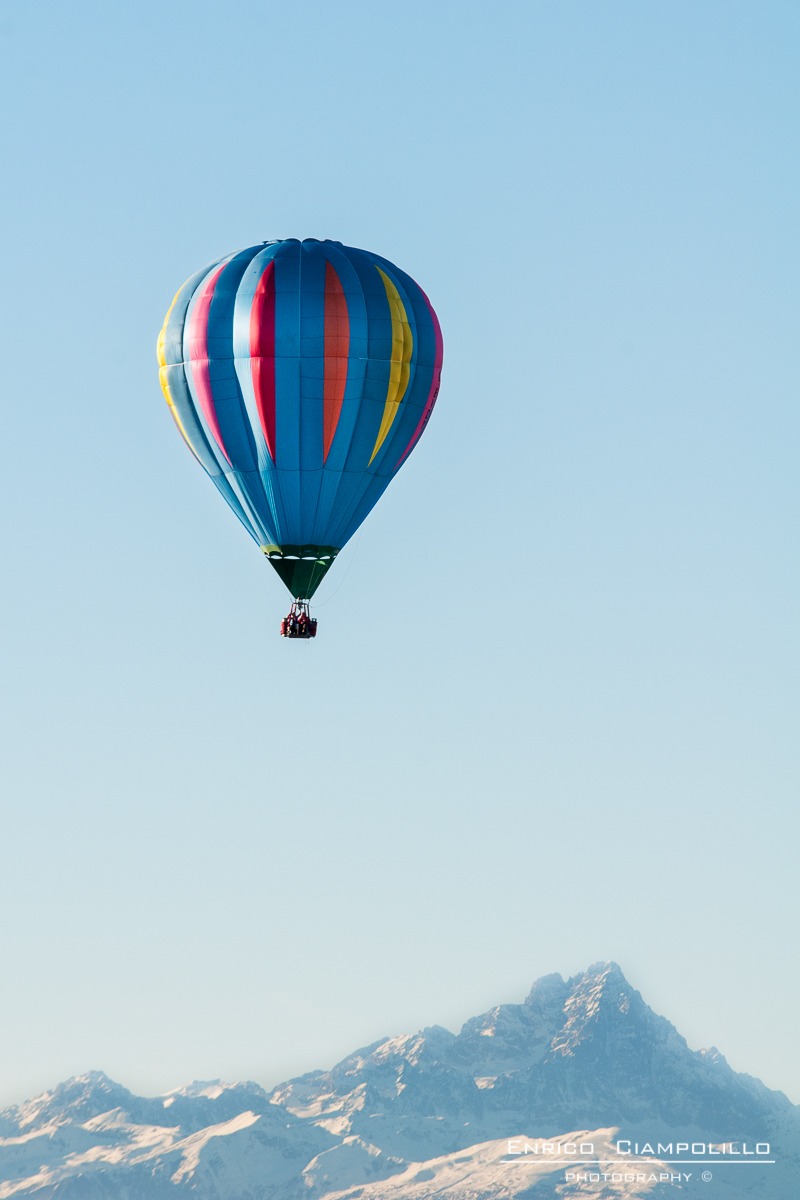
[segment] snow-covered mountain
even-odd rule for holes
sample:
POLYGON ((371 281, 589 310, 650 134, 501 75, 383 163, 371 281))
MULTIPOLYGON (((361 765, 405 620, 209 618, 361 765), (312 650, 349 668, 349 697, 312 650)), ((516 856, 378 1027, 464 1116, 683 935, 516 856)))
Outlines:
POLYGON ((0 1200, 189 1200, 487 1200, 582 1196, 656 1197, 663 1195, 793 1200, 800 1196, 800 1109, 753 1078, 733 1072, 717 1050, 693 1052, 669 1022, 651 1011, 615 964, 597 964, 566 982, 557 974, 540 979, 522 1004, 502 1005, 466 1022, 457 1036, 438 1026, 381 1041, 357 1051, 328 1071, 311 1072, 267 1092, 254 1083, 195 1083, 154 1099, 139 1098, 98 1071, 70 1080, 37 1098, 0 1113, 0 1200))

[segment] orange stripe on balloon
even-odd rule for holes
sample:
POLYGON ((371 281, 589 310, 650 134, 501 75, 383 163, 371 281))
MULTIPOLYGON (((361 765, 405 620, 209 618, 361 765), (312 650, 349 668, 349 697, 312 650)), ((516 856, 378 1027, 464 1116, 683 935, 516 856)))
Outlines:
POLYGON ((349 319, 346 299, 342 285, 331 263, 326 262, 324 305, 324 378, 323 401, 323 461, 327 459, 334 437, 341 412, 346 384, 350 341, 349 319))

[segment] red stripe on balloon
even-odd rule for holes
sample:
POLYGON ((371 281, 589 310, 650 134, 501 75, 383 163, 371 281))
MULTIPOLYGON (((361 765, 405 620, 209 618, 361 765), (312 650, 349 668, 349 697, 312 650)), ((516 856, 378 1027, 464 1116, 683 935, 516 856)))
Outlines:
POLYGON ((275 290, 274 261, 270 261, 260 279, 255 292, 250 317, 250 349, 252 377, 259 419, 270 457, 275 461, 276 396, 275 377, 275 311, 276 301, 275 290))
POLYGON ((443 359, 443 340, 438 319, 424 291, 422 294, 429 311, 433 323, 435 339, 435 357, 431 387, 428 397, 419 422, 408 445, 393 469, 397 470, 414 448, 422 435, 429 420, 439 392, 443 359))
POLYGON ((323 400, 323 461, 327 458, 334 438, 342 407, 347 378, 350 338, 348 309, 343 287, 332 265, 329 261, 326 265, 324 304, 324 377, 323 400))
POLYGON ((190 361, 197 394, 201 409, 216 441, 227 461, 232 465, 223 441, 216 412, 210 380, 208 344, 208 323, 211 302, 217 282, 226 264, 222 264, 206 281, 201 288, 189 322, 187 338, 190 361))

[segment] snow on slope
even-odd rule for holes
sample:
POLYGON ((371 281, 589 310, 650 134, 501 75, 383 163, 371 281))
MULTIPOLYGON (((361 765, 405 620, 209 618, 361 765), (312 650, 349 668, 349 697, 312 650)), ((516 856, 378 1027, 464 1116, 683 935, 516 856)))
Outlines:
MULTIPOLYGON (((593 1156, 575 1156, 566 1168, 561 1160, 527 1155, 508 1162, 507 1139, 480 1144, 460 1153, 409 1166, 405 1172, 378 1184, 346 1188, 328 1195, 325 1200, 554 1200, 558 1198, 609 1200, 657 1200, 664 1197, 686 1200, 762 1200, 765 1196, 779 1200, 797 1200, 797 1166, 788 1164, 767 1179, 763 1172, 772 1170, 766 1165, 761 1173, 743 1174, 740 1167, 715 1167, 709 1179, 703 1178, 703 1167, 673 1163, 662 1157, 634 1163, 621 1161, 614 1149, 620 1130, 610 1129, 564 1131, 560 1140, 568 1144, 590 1143, 596 1148, 593 1156)), ((528 1136, 529 1143, 538 1144, 544 1139, 528 1136)))
POLYGON ((138 1097, 97 1071, 81 1076, 0 1115, 0 1200, 269 1200, 486 1200, 558 1196, 693 1196, 701 1181, 652 1178, 601 1178, 602 1141, 615 1129, 620 1137, 704 1142, 764 1139, 774 1147, 775 1165, 717 1169, 698 1195, 713 1200, 799 1200, 800 1191, 800 1110, 758 1081, 732 1071, 718 1051, 693 1052, 669 1022, 652 1012, 614 964, 597 964, 569 981, 552 975, 538 981, 523 1004, 502 1004, 466 1022, 458 1035, 437 1027, 381 1040, 348 1056, 329 1070, 312 1072, 267 1092, 254 1083, 198 1082, 152 1099, 138 1097), (568 1130, 595 1131, 595 1177, 567 1180, 564 1165, 534 1158, 504 1162, 508 1137, 563 1138, 568 1130))

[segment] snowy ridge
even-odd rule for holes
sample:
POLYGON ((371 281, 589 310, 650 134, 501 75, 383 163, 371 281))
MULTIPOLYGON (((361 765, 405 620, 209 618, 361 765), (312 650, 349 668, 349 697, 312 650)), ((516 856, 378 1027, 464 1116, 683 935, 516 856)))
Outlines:
POLYGON ((266 1091, 254 1083, 195 1082, 155 1098, 140 1098, 95 1070, 0 1114, 0 1200, 273 1200, 498 1200, 564 1196, 597 1197, 703 1196, 705 1200, 795 1200, 800 1193, 800 1110, 759 1081, 733 1072, 717 1049, 693 1052, 667 1020, 652 1012, 615 964, 597 964, 569 981, 553 974, 537 981, 523 1004, 502 1004, 466 1022, 457 1035, 438 1027, 385 1039, 358 1050, 327 1071, 315 1071, 266 1091), (712 1181, 700 1180, 701 1167, 686 1166, 687 1178, 661 1154, 622 1170, 614 1139, 636 1142, 769 1145, 770 1163, 715 1166, 712 1181), (529 1144, 580 1142, 582 1153, 562 1161, 543 1154, 508 1155, 509 1138, 529 1144))

